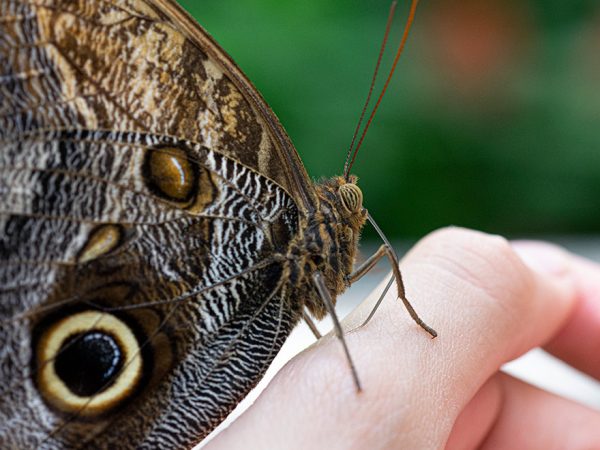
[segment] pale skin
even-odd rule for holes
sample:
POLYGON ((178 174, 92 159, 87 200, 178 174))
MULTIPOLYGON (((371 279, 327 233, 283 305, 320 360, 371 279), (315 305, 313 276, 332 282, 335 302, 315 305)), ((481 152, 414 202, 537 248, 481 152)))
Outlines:
MULTIPOLYGON (((332 336, 327 336, 288 363, 279 373, 252 407, 205 448, 210 449, 330 449, 563 450, 600 450, 600 412, 526 384, 499 371, 501 365, 538 346, 593 377, 600 378, 600 266, 541 241, 509 243, 504 238, 457 228, 436 231, 422 240, 400 262, 408 296, 421 317, 438 331, 440 337, 432 339, 409 319, 401 303, 389 295, 367 326, 345 334, 364 389, 357 394, 340 343, 332 336)), ((367 315, 378 297, 375 292, 342 323, 347 331, 357 327, 367 315)))

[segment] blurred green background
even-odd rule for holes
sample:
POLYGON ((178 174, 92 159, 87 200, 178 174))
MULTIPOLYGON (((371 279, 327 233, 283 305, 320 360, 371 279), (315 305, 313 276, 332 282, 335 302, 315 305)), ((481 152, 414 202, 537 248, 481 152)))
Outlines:
MULTIPOLYGON (((600 4, 596 0, 443 0, 421 2, 406 50, 400 61, 395 77, 352 171, 359 177, 366 205, 390 238, 415 238, 443 225, 453 224, 516 236, 539 234, 597 234, 600 229, 600 4)), ((347 148, 365 98, 390 4, 389 0, 184 0, 180 1, 234 58, 276 112, 295 144, 311 176, 315 179, 341 173, 347 148)), ((388 70, 408 12, 409 1, 400 1, 382 74, 388 70)))

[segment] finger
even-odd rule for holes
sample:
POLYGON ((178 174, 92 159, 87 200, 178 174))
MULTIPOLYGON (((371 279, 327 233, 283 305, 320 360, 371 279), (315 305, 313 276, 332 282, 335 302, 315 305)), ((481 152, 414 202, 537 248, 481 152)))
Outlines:
POLYGON ((517 449, 540 450, 577 450, 597 448, 600 441, 600 413, 579 404, 547 392, 504 374, 498 373, 485 384, 459 417, 446 446, 446 450, 507 450, 517 449))
POLYGON ((502 406, 503 396, 501 386, 496 375, 484 384, 462 411, 458 417, 453 427, 444 450, 472 450, 476 449, 481 450, 480 446, 492 429, 497 420, 502 406))
POLYGON ((600 359, 590 356, 599 354, 600 350, 600 265, 585 259, 575 256, 556 246, 539 242, 518 242, 513 245, 521 257, 532 267, 550 273, 557 278, 567 276, 572 278, 576 288, 577 296, 577 303, 571 316, 559 333, 549 342, 545 345, 545 349, 574 367, 600 380, 600 359))
MULTIPOLYGON (((278 375, 249 410, 213 443, 221 448, 231 447, 235 442, 256 442, 257 448, 310 448, 316 446, 323 448, 394 448, 440 448, 444 443, 460 410, 501 364, 549 338, 565 320, 573 303, 572 286, 531 271, 516 254, 504 239, 462 229, 447 229, 435 233, 419 243, 401 263, 409 298, 423 318, 439 331, 439 338, 432 340, 409 319, 400 301, 390 296, 367 326, 347 334, 346 338, 364 388, 360 394, 356 393, 343 352, 335 339, 325 339, 289 363, 278 375)), ((376 295, 352 314, 346 324, 357 325, 367 316, 376 299, 376 295)))
MULTIPOLYGON (((452 228, 435 232, 417 245, 401 263, 408 295, 425 321, 438 330, 440 337, 430 346, 412 326, 406 326, 409 320, 400 302, 389 297, 375 316, 380 318, 364 328, 365 337, 379 342, 378 347, 391 352, 400 345, 411 349, 399 360, 403 368, 408 363, 424 365, 423 352, 428 355, 427 364, 422 375, 432 374, 432 384, 441 369, 458 388, 452 392, 456 397, 468 398, 505 362, 546 341, 565 323, 575 303, 575 292, 571 279, 567 276, 557 279, 547 274, 529 269, 504 238, 462 229, 452 228), (411 355, 419 355, 416 360, 411 360, 411 355), (388 339, 392 330, 394 339, 388 339)), ((358 324, 373 304, 371 300, 364 303, 349 319, 358 324)))

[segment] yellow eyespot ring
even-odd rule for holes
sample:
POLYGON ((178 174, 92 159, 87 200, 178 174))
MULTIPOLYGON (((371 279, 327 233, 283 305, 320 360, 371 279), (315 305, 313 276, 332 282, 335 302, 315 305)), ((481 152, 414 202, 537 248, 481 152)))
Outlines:
POLYGON ((64 318, 51 325, 42 335, 37 344, 37 381, 38 387, 45 400, 60 411, 90 418, 106 413, 119 405, 131 395, 140 382, 143 367, 141 351, 138 341, 128 325, 114 315, 98 311, 84 311, 64 318), (87 396, 78 395, 67 385, 57 372, 56 364, 57 358, 69 344, 69 340, 76 336, 92 332, 102 333, 110 337, 117 344, 122 355, 122 365, 108 387, 97 393, 87 396))

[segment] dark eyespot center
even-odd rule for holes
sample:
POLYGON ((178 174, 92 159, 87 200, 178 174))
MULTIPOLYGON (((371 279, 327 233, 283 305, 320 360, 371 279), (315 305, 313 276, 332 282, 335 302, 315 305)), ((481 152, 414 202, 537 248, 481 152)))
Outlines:
POLYGON ((64 342, 56 358, 55 369, 58 376, 73 393, 80 396, 91 396, 103 391, 111 385, 124 363, 123 353, 117 341, 112 335, 102 332, 92 331, 74 335, 64 342))

